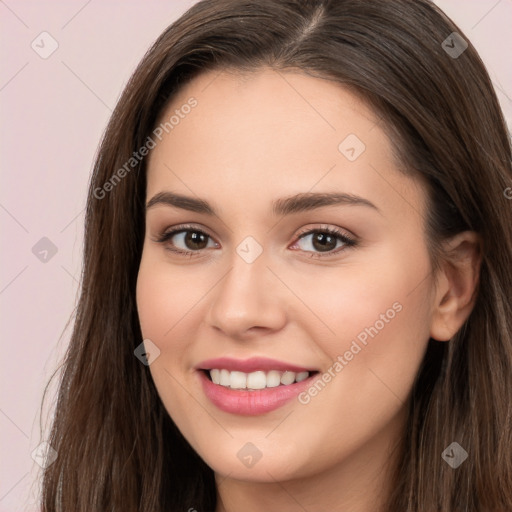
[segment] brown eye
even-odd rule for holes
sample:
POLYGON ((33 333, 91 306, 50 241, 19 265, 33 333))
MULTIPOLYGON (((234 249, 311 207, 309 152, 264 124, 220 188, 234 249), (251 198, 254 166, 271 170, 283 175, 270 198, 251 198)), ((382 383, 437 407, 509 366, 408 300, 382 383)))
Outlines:
POLYGON ((312 240, 312 246, 317 250, 321 252, 333 250, 336 248, 337 242, 337 238, 332 235, 324 233, 314 233, 312 240))
POLYGON ((176 229, 162 234, 157 241, 160 243, 166 244, 168 249, 176 253, 189 254, 196 252, 199 252, 210 247, 217 247, 209 235, 195 228, 186 228, 182 226, 182 227, 176 229))
POLYGON ((195 231, 185 231, 186 234, 183 240, 188 249, 195 250, 200 250, 206 248, 208 239, 208 235, 201 232, 195 231))
POLYGON ((320 229, 311 230, 299 236, 298 240, 294 245, 298 246, 303 251, 311 253, 311 257, 322 257, 324 252, 326 256, 327 256, 336 254, 345 249, 356 245, 356 240, 348 236, 342 232, 332 228, 324 228, 320 229))

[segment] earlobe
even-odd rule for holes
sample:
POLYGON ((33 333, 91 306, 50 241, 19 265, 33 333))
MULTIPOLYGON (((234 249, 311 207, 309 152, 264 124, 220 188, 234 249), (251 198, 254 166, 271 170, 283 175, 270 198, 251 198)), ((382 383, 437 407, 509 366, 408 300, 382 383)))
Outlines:
POLYGON ((480 236, 472 231, 466 231, 456 235, 444 244, 444 251, 436 284, 436 292, 434 297, 430 337, 439 341, 448 341, 457 333, 469 316, 473 308, 477 296, 482 254, 482 242, 480 236))

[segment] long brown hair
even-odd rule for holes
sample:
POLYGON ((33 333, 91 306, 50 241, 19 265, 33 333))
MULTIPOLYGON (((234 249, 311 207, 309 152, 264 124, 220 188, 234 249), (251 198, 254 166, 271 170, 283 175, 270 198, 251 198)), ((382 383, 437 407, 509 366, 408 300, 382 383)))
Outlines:
POLYGON ((119 180, 111 178, 147 140, 164 108, 182 84, 206 70, 231 68, 243 72, 267 65, 277 70, 293 69, 336 82, 360 95, 383 119, 403 170, 424 181, 429 195, 428 239, 434 269, 442 257, 440 242, 462 230, 474 230, 482 235, 483 251, 478 294, 474 309, 462 329, 446 344, 431 339, 408 405, 410 411, 387 511, 512 511, 512 305, 512 200, 511 148, 507 130, 491 81, 478 54, 459 28, 428 0, 204 0, 196 4, 160 36, 138 66, 116 106, 100 146, 90 184, 86 212, 82 286, 70 344, 65 360, 49 443, 59 456, 44 472, 42 503, 44 512, 143 511, 214 511, 217 502, 213 473, 179 433, 160 400, 147 367, 133 355, 142 340, 135 299, 136 281, 145 232, 146 159, 142 159, 119 180), (444 448, 457 441, 468 453, 468 460, 454 470, 441 457, 444 448), (457 32, 469 45, 459 56, 449 50, 465 46, 452 32, 457 32))

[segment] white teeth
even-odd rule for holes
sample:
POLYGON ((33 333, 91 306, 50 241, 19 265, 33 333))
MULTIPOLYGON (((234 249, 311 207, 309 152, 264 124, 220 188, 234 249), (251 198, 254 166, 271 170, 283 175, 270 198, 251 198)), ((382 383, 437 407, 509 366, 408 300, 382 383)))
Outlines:
POLYGON ((269 371, 266 376, 266 387, 275 387, 279 386, 281 382, 280 381, 281 376, 280 372, 276 371, 269 371))
POLYGON ((282 374, 281 379, 281 384, 285 385, 289 385, 293 383, 295 380, 295 376, 296 376, 295 372, 292 372, 286 371, 282 374))
POLYGON ((242 372, 235 371, 231 371, 233 372, 230 372, 230 387, 234 389, 245 389, 247 386, 247 374, 242 372))
POLYGON ((288 371, 282 372, 274 370, 268 372, 258 371, 247 373, 236 371, 230 371, 223 369, 210 369, 209 373, 213 383, 234 389, 243 389, 256 390, 275 387, 282 385, 289 385, 295 382, 300 382, 306 379, 310 376, 310 372, 297 372, 288 371))
POLYGON ((266 379, 265 372, 261 371, 256 371, 248 374, 247 379, 247 388, 254 389, 262 389, 266 387, 266 379))
POLYGON ((229 387, 230 385, 230 372, 224 369, 222 370, 220 370, 220 381, 219 383, 220 385, 229 387))
POLYGON ((220 384, 220 370, 216 369, 214 369, 210 371, 210 375, 212 379, 212 381, 216 384, 220 384))
POLYGON ((300 381, 307 379, 309 375, 309 372, 305 371, 307 372, 303 372, 297 373, 296 378, 295 377, 296 382, 302 382, 300 381))

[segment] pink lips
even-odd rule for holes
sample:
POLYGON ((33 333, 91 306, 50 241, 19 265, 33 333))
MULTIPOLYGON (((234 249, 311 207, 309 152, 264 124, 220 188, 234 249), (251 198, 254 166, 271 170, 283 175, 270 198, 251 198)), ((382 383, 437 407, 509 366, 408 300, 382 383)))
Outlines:
POLYGON ((250 391, 246 390, 236 390, 215 384, 209 379, 204 370, 215 369, 225 369, 229 371, 240 371, 248 373, 260 370, 267 372, 272 370, 283 371, 292 371, 297 373, 307 371, 316 373, 316 370, 298 366, 275 360, 264 358, 253 358, 246 360, 237 360, 229 358, 218 358, 204 361, 196 366, 203 390, 208 399, 221 410, 233 414, 251 416, 260 415, 274 410, 284 405, 297 396, 310 385, 316 374, 311 375, 303 381, 289 385, 250 391))
POLYGON ((267 358, 255 357, 245 360, 240 360, 225 357, 221 358, 218 358, 206 360, 197 365, 195 369, 204 369, 208 370, 213 369, 225 369, 229 371, 240 371, 246 373, 254 372, 259 370, 267 372, 272 370, 283 371, 292 371, 297 373, 307 371, 313 372, 317 370, 298 366, 284 362, 267 358))

